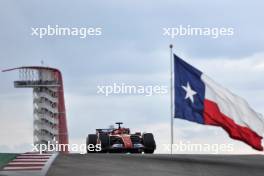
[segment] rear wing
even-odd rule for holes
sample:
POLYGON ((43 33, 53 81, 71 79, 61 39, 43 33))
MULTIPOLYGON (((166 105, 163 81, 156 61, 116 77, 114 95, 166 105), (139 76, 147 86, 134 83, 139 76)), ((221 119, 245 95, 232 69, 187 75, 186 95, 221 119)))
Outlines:
POLYGON ((112 129, 96 129, 96 133, 104 133, 108 134, 112 132, 114 130, 112 129))

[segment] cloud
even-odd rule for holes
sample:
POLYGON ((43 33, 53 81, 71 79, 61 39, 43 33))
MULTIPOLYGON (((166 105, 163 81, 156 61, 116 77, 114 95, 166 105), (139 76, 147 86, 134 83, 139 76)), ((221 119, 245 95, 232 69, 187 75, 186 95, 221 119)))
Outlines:
POLYGON ((0 134, 1 138, 0 143, 0 152, 17 152, 28 151, 31 147, 32 142, 33 144, 33 107, 32 103, 31 96, 24 95, 18 94, 11 95, 7 94, 5 95, 1 95, 0 108, 0 134))

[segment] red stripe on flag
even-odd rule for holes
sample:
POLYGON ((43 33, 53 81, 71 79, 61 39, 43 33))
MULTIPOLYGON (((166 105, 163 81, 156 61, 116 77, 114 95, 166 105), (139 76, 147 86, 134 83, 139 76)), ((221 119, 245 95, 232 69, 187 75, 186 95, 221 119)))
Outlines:
POLYGON ((226 130, 231 138, 236 139, 242 141, 251 146, 255 149, 258 150, 263 151, 263 147, 261 145, 261 141, 262 137, 257 134, 253 131, 250 128, 241 126, 237 124, 230 118, 223 114, 219 109, 217 104, 216 103, 209 100, 205 99, 204 104, 204 120, 205 124, 210 125, 219 126, 226 130))

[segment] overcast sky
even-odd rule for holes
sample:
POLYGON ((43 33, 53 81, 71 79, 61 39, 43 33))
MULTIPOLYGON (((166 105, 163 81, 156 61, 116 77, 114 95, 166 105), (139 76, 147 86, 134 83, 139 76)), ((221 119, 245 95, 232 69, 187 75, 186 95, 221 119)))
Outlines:
MULTIPOLYGON (((41 1, 1 0, 0 5, 0 69, 26 65, 40 65, 42 59, 46 66, 54 67, 60 69, 63 73, 70 143, 83 143, 88 133, 93 133, 96 128, 105 128, 117 121, 122 121, 133 131, 145 131, 154 133, 158 147, 157 152, 165 153, 163 145, 169 143, 170 101, 168 94, 147 97, 142 95, 116 95, 107 97, 96 94, 96 86, 110 84, 114 82, 138 85, 160 85, 169 86, 169 44, 173 43, 175 53, 235 93, 245 98, 255 110, 264 114, 264 84, 263 80, 264 70, 264 23, 263 2, 257 0, 236 2, 224 0, 212 2, 208 0, 198 1, 193 0, 183 1, 168 0, 158 1, 123 1, 119 0, 73 1, 41 1), (215 39, 205 36, 185 37, 170 39, 162 35, 164 27, 176 27, 180 25, 190 25, 194 27, 234 27, 234 35, 215 39), (72 36, 39 38, 31 35, 31 27, 47 27, 47 25, 59 25, 65 27, 102 27, 102 35, 82 39, 72 36)), ((30 149, 33 138, 33 106, 31 89, 17 89, 13 88, 13 81, 19 77, 15 71, 8 73, 0 73, 0 152, 22 152, 30 149)), ((188 141, 195 143, 227 144, 231 142, 234 146, 234 153, 256 153, 253 149, 241 142, 229 139, 227 133, 220 128, 200 125, 186 121, 175 119, 175 141, 188 141)))

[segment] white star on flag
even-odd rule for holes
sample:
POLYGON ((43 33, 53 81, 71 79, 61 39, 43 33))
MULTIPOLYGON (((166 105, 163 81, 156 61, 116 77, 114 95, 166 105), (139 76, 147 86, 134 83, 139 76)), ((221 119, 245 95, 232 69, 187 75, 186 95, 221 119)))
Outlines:
POLYGON ((193 104, 194 102, 194 95, 195 95, 198 93, 193 90, 192 89, 189 83, 190 82, 187 82, 187 86, 182 86, 182 87, 186 92, 185 100, 186 99, 190 98, 188 99, 190 99, 193 104))

